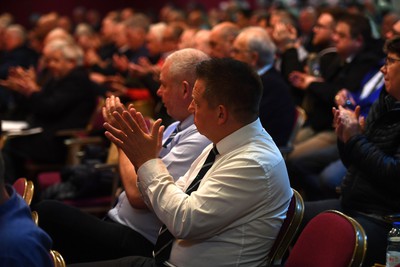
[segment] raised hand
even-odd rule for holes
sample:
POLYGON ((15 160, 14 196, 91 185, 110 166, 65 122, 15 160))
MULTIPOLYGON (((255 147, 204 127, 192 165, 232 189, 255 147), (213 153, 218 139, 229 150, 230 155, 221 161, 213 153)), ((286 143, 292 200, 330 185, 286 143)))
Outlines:
MULTIPOLYGON (((113 103, 110 99, 110 112, 114 103, 116 110, 112 111, 111 114, 113 118, 104 123, 104 126, 107 131, 105 133, 106 137, 124 152, 134 166, 138 168, 147 161, 158 157, 164 126, 161 126, 161 121, 160 119, 155 122, 151 130, 147 129, 143 116, 132 107, 128 110, 125 109, 123 105, 119 105, 117 100, 113 103)), ((108 111, 107 108, 103 112, 108 111)), ((108 118, 109 114, 106 114, 108 118)))

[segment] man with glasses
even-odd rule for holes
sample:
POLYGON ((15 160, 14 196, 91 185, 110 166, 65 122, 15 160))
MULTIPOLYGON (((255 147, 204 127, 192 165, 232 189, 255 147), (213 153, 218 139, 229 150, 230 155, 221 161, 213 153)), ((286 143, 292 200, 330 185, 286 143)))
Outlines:
POLYGON ((345 88, 351 92, 358 90, 361 88, 363 78, 371 69, 379 64, 380 59, 377 55, 376 51, 369 49, 369 44, 373 43, 370 24, 367 18, 362 15, 350 14, 346 14, 339 19, 336 25, 333 39, 337 52, 337 62, 340 64, 331 64, 327 73, 324 77, 317 77, 296 71, 290 74, 290 80, 292 85, 300 89, 305 90, 305 107, 308 118, 308 127, 302 129, 297 138, 293 152, 289 156, 289 158, 295 158, 303 155, 326 147, 336 143, 336 138, 332 128, 332 120, 333 118, 330 107, 334 106, 334 97, 340 89, 345 88))
POLYGON ((269 36, 266 30, 260 27, 247 27, 238 35, 233 44, 232 58, 247 63, 255 69, 260 76, 264 89, 260 105, 260 119, 263 126, 274 140, 277 146, 286 146, 294 125, 295 113, 295 107, 294 102, 290 94, 289 86, 278 71, 274 68, 274 60, 276 49, 275 45, 269 36))

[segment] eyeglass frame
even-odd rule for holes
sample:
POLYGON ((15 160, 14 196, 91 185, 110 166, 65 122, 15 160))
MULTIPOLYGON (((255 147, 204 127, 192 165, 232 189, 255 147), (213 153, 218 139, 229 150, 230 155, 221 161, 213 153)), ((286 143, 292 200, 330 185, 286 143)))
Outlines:
POLYGON ((387 67, 395 63, 396 62, 400 62, 400 59, 395 58, 387 56, 385 59, 384 64, 385 67, 387 67))

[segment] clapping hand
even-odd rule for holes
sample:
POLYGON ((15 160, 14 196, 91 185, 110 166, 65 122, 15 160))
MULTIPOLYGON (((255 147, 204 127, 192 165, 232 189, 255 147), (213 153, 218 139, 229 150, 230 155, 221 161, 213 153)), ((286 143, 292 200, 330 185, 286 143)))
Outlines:
POLYGON ((345 143, 352 137, 355 135, 362 133, 364 126, 364 117, 360 116, 360 108, 361 107, 357 106, 354 111, 346 109, 339 105, 338 109, 333 107, 332 111, 334 116, 335 131, 339 139, 345 143))
POLYGON ((149 129, 146 122, 141 113, 136 111, 134 107, 131 105, 127 108, 120 102, 119 98, 113 96, 106 99, 106 104, 103 110, 103 116, 105 120, 104 126, 107 131, 105 133, 106 137, 124 152, 134 166, 138 168, 147 161, 158 157, 162 142, 162 135, 164 130, 164 126, 161 126, 161 119, 156 120, 153 126, 149 129))

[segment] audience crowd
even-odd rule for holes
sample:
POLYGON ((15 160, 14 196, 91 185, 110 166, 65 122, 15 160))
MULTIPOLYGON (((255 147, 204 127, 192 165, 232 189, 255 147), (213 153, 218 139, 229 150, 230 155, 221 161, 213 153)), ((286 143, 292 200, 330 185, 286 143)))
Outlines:
MULTIPOLYGON (((322 210, 337 209, 355 218, 364 228, 369 239, 365 266, 385 262, 386 237, 391 225, 385 216, 400 213, 399 182, 400 160, 400 12, 388 2, 360 4, 356 1, 305 1, 295 6, 276 1, 254 10, 244 1, 231 1, 207 11, 202 5, 189 5, 184 9, 166 3, 156 16, 129 7, 110 11, 102 16, 96 11, 77 7, 71 16, 63 16, 55 12, 42 14, 28 27, 21 26, 9 13, 0 14, 0 120, 25 121, 39 132, 7 137, 3 150, 5 183, 11 184, 19 177, 37 178, 31 174, 33 164, 64 166, 67 161, 66 130, 89 127, 103 102, 101 131, 91 133, 118 147, 118 165, 123 191, 105 218, 93 218, 60 202, 37 199, 33 206, 43 218, 42 226, 52 239, 55 247, 69 262, 82 266, 122 266, 136 264, 147 266, 201 266, 209 261, 209 266, 232 266, 233 262, 245 266, 257 266, 265 261, 260 253, 260 246, 269 251, 285 216, 293 188, 300 192, 306 203, 302 227, 322 210), (149 260, 158 245, 157 233, 162 224, 173 237, 171 258, 149 260), (194 192, 187 189, 211 151, 218 150, 214 164, 194 192), (300 108, 306 113, 305 124, 296 129, 300 108), (229 213, 224 220, 216 218, 224 211, 229 213), (148 114, 139 109, 139 103, 146 105, 148 114), (256 233, 263 235, 268 224, 269 236, 258 237, 256 233), (214 255, 205 248, 216 247, 214 255), (280 152, 289 150, 284 159, 280 152), (84 262, 110 260, 105 262, 85 263, 84 262), (238 244, 241 237, 246 245, 238 244), (188 259, 197 255, 197 261, 188 259)), ((4 202, 15 193, 8 187, 4 187, 4 202)))

